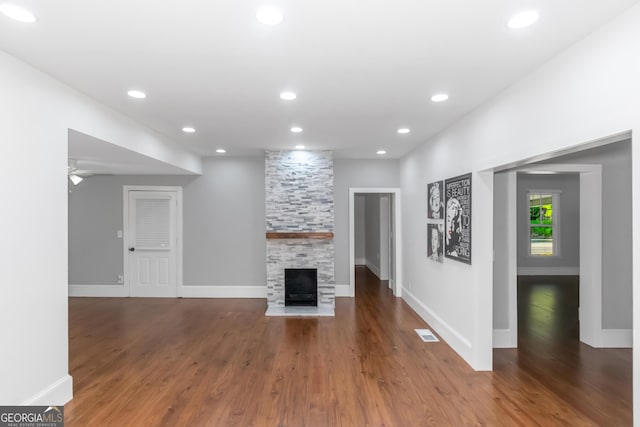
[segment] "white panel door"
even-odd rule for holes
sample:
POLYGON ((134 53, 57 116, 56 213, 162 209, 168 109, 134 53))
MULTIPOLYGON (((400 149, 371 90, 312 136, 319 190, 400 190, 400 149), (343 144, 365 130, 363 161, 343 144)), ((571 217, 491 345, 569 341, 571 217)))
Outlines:
POLYGON ((129 191, 128 236, 129 273, 130 293, 131 297, 177 297, 177 243, 176 239, 177 223, 176 218, 177 196, 176 192, 170 191, 129 191))

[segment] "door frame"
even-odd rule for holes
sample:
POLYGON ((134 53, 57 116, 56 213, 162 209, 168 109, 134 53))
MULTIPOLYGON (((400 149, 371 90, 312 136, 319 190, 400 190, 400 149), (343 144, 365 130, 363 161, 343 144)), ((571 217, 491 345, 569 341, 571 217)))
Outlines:
POLYGON ((139 191, 174 192, 176 196, 176 293, 176 297, 182 297, 183 285, 183 212, 182 187, 176 186, 152 186, 130 185, 123 185, 123 260, 124 272, 123 270, 124 293, 126 296, 131 297, 130 259, 128 249, 129 235, 130 231, 129 216, 129 193, 133 191, 139 191))
MULTIPOLYGON (((391 217, 393 218, 392 231, 393 235, 391 239, 393 243, 391 248, 393 263, 393 272, 395 276, 393 282, 392 291, 396 297, 402 297, 402 243, 401 214, 401 192, 400 188, 349 188, 349 284, 349 297, 355 297, 355 194, 364 194, 379 193, 392 195, 390 201, 391 217)), ((390 284, 392 278, 389 278, 390 284)))
POLYGON ((520 214, 517 210, 517 172, 537 172, 580 173, 580 223, 579 242, 580 306, 579 312, 580 330, 580 341, 597 348, 603 346, 602 305, 602 166, 598 164, 541 164, 518 168, 508 173, 507 208, 509 212, 507 228, 508 234, 509 257, 506 261, 509 279, 508 296, 509 329, 502 334, 499 342, 494 342, 494 347, 505 348, 517 348, 518 337, 517 280, 517 247, 518 235, 516 221, 520 214))
POLYGON ((391 288, 393 281, 391 274, 392 269, 390 264, 392 256, 392 249, 391 245, 392 241, 392 233, 393 227, 391 223, 391 202, 392 196, 389 194, 381 194, 378 199, 379 201, 379 225, 380 273, 379 279, 383 280, 387 280, 389 288, 391 288))

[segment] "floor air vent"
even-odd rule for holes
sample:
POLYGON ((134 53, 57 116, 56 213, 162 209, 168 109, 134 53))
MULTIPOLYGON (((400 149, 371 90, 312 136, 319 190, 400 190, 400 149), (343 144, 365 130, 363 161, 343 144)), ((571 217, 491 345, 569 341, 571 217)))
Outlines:
POLYGON ((439 342, 439 340, 430 330, 426 329, 415 329, 416 332, 423 342, 439 342))

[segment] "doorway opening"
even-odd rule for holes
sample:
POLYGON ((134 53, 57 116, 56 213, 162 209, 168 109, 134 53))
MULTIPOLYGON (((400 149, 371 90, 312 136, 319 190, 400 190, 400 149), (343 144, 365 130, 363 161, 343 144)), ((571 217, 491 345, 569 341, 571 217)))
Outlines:
MULTIPOLYGON (((503 170, 495 174, 494 189, 494 347, 516 350, 494 350, 494 371, 504 371, 515 364, 537 381, 603 424, 629 424, 632 416, 632 275, 631 204, 631 144, 628 136, 611 140, 526 166, 503 170), (554 203, 549 191, 523 191, 518 185, 521 177, 531 173, 550 177, 571 174, 579 176, 579 189, 561 192, 560 211, 567 207, 566 200, 570 193, 579 193, 578 212, 560 221, 560 227, 577 226, 578 247, 566 243, 560 231, 557 243, 549 233, 523 231, 521 227, 542 227, 548 224, 535 223, 532 213, 542 215, 542 208, 554 203), (578 255, 577 262, 563 264, 522 262, 536 261, 533 255, 549 256, 548 261, 578 255), (615 419, 605 420, 600 417, 605 411, 615 415, 615 419), (519 207, 518 196, 525 200, 519 207), (537 203, 529 203, 537 197, 537 203)), ((538 186, 537 190, 549 190, 548 186, 538 186)))
POLYGON ((396 188, 351 188, 349 197, 350 237, 350 273, 349 296, 355 297, 356 276, 355 269, 357 265, 365 266, 370 270, 381 280, 388 281, 388 286, 396 297, 401 296, 401 269, 400 190, 396 188))

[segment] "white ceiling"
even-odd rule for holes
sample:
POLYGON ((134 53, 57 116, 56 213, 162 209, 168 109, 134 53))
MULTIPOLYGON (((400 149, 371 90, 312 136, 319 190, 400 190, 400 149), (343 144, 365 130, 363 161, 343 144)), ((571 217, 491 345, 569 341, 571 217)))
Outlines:
POLYGON ((267 149, 286 149, 303 142, 310 149, 333 149, 337 157, 373 158, 377 149, 386 149, 390 158, 399 158, 638 1, 625 0, 271 0, 285 15, 280 26, 264 26, 254 16, 262 1, 150 0, 13 0, 38 15, 37 24, 21 24, 0 15, 0 48, 202 155, 215 155, 215 148, 224 147, 230 155, 258 154, 267 149), (529 8, 540 11, 540 21, 527 29, 511 30, 505 26, 510 15, 529 8), (148 93, 147 100, 132 100, 125 93, 135 87, 148 93), (299 98, 285 103, 277 97, 282 90, 294 90, 299 98), (449 101, 438 104, 431 103, 430 96, 439 92, 449 93, 449 101), (189 124, 198 130, 189 136, 180 130, 189 124), (305 128, 302 134, 290 134, 292 124, 305 128), (410 127, 409 135, 397 135, 398 127, 410 127))

